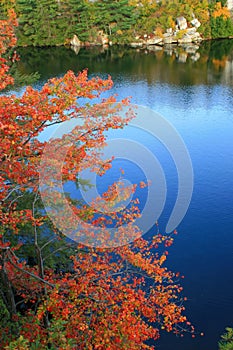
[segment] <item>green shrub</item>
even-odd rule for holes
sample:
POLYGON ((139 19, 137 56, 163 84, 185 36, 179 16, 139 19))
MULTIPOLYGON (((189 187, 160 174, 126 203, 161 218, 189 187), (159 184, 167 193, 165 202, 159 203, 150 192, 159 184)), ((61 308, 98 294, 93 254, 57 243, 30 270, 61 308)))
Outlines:
POLYGON ((221 336, 221 340, 218 345, 219 345, 219 350, 233 350, 233 328, 227 327, 226 328, 226 333, 225 333, 221 336))

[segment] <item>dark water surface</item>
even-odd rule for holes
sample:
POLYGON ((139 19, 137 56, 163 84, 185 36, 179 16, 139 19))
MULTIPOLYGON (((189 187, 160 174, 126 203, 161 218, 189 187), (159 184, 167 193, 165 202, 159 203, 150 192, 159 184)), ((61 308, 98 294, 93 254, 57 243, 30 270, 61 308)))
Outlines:
MULTIPOLYGON (((162 350, 217 350, 217 343, 226 326, 233 326, 233 152, 233 41, 205 42, 198 50, 191 48, 187 51, 181 49, 161 51, 139 51, 119 48, 103 49, 81 49, 77 55, 72 51, 65 48, 22 48, 19 68, 22 73, 39 72, 41 76, 40 84, 49 77, 62 74, 69 69, 76 71, 88 67, 90 75, 112 76, 114 83, 113 92, 118 93, 120 97, 132 96, 132 102, 147 106, 163 115, 180 133, 189 151, 192 161, 195 179, 192 201, 186 215, 178 228, 179 233, 170 251, 168 262, 169 267, 184 274, 185 278, 182 282, 185 294, 188 298, 186 305, 186 313, 198 332, 204 332, 206 336, 193 339, 188 335, 181 339, 166 333, 162 334, 160 341, 155 345, 162 350)), ((160 220, 162 229, 174 204, 177 192, 177 174, 172 160, 160 145, 142 135, 140 141, 145 142, 145 146, 155 152, 165 172, 168 190, 165 207, 160 220)))

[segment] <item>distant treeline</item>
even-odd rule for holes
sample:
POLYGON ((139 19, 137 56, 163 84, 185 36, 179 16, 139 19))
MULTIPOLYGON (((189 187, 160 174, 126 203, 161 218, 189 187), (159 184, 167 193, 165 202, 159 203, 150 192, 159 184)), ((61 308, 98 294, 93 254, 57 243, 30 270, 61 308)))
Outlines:
POLYGON ((4 18, 8 9, 14 7, 18 17, 19 25, 17 31, 18 45, 32 45, 36 46, 61 45, 68 43, 75 33, 82 42, 90 43, 95 41, 101 31, 109 36, 109 40, 113 43, 126 44, 136 40, 134 38, 148 34, 161 35, 168 28, 175 28, 175 21, 178 16, 184 16, 189 22, 195 17, 202 23, 198 30, 204 38, 220 38, 233 36, 233 24, 230 11, 225 6, 225 0, 221 2, 202 0, 140 0, 118 0, 114 1, 104 0, 15 0, 1 0, 0 5, 0 16, 4 18))

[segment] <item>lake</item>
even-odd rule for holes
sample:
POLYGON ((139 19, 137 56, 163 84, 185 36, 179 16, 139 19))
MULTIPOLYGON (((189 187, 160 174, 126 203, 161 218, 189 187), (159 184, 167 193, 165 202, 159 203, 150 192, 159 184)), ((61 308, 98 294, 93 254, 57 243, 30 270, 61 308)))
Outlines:
MULTIPOLYGON (((186 276, 182 282, 184 293, 188 298, 186 305, 186 314, 195 327, 197 332, 204 332, 205 336, 192 339, 189 334, 182 338, 176 338, 175 335, 164 333, 156 345, 159 350, 217 350, 217 343, 226 326, 233 326, 233 175, 233 39, 224 41, 206 42, 199 47, 180 48, 170 47, 165 50, 160 49, 142 50, 123 48, 105 48, 80 49, 77 53, 65 48, 23 48, 19 50, 21 57, 18 67, 22 73, 39 72, 41 77, 38 87, 49 77, 61 75, 70 68, 76 72, 88 67, 90 76, 97 75, 105 77, 110 74, 114 82, 113 92, 121 97, 132 96, 132 102, 152 109, 173 125, 183 139, 191 158, 194 175, 194 185, 192 199, 186 214, 178 227, 178 234, 173 245, 169 250, 168 265, 172 270, 180 272, 186 276)), ((151 152, 155 152, 167 180, 167 193, 165 207, 159 219, 161 230, 163 230, 174 205, 178 189, 176 168, 169 154, 160 142, 142 134, 139 139, 151 152)), ((140 174, 131 168, 130 164, 125 164, 128 175, 138 180, 140 174)), ((119 137, 127 135, 127 129, 119 137)))

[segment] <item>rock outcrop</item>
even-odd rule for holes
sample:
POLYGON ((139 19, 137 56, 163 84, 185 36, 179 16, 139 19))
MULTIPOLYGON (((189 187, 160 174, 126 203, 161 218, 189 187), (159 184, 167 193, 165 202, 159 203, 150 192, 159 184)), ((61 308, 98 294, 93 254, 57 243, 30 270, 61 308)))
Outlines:
POLYGON ((197 18, 193 14, 193 19, 189 24, 184 16, 177 17, 175 29, 171 28, 167 28, 165 33, 158 37, 156 34, 147 35, 146 33, 143 37, 136 36, 134 41, 129 45, 134 48, 147 47, 157 45, 162 46, 176 44, 180 45, 185 44, 195 43, 199 43, 202 39, 199 32, 197 30, 201 24, 197 18))
POLYGON ((192 23, 190 24, 196 28, 198 28, 202 25, 201 24, 197 18, 195 18, 189 23, 192 23))
POLYGON ((80 47, 82 44, 78 37, 76 36, 78 35, 74 35, 70 42, 71 46, 78 47, 80 47))
POLYGON ((156 36, 148 36, 145 41, 147 46, 152 45, 158 45, 162 43, 163 42, 163 38, 156 36))
MULTIPOLYGON (((188 23, 185 17, 181 16, 177 17, 175 23, 176 23, 175 28, 167 28, 165 33, 159 33, 159 35, 155 32, 151 34, 145 34, 142 36, 135 36, 135 40, 130 43, 130 46, 134 48, 153 47, 157 46, 158 47, 170 45, 187 45, 193 43, 199 43, 202 39, 199 32, 197 30, 201 24, 197 18, 196 19, 193 13, 193 19, 188 23)), ((109 40, 108 35, 101 30, 92 38, 90 38, 90 41, 84 43, 80 41, 77 35, 74 35, 70 42, 72 49, 76 52, 78 52, 81 46, 88 46, 97 45, 104 46, 113 44, 109 40)), ((181 61, 185 61, 185 54, 181 59, 181 61)))
POLYGON ((176 25, 177 25, 179 30, 183 30, 187 29, 187 20, 182 16, 178 17, 176 19, 176 25))

